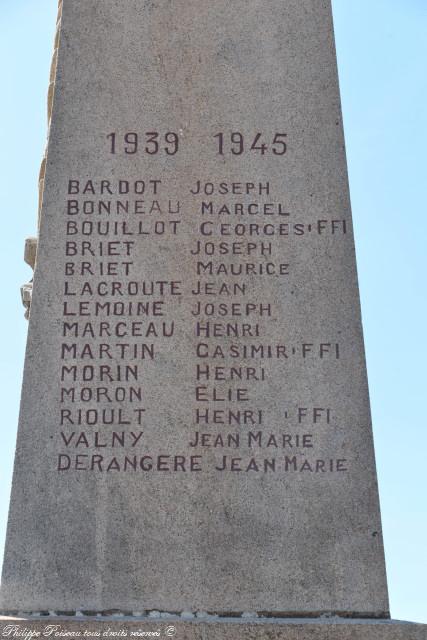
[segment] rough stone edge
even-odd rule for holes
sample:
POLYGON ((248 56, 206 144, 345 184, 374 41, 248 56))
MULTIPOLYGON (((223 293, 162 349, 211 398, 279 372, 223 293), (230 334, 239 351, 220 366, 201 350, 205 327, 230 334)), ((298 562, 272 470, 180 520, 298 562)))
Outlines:
MULTIPOLYGON (((38 185, 38 203, 37 234, 39 231, 46 170, 47 152, 47 148, 49 137, 55 87, 61 23, 62 13, 62 6, 63 0, 58 0, 58 10, 52 59, 50 70, 47 100, 47 133, 46 144, 44 153, 39 172, 38 185)), ((30 237, 25 240, 25 249, 24 260, 34 271, 36 262, 37 252, 38 237, 30 237)), ((29 320, 32 297, 32 287, 33 285, 32 280, 28 283, 24 284, 21 288, 21 297, 22 303, 25 309, 25 318, 29 320)))
POLYGON ((153 636, 182 638, 182 640, 240 640, 244 638, 255 640, 398 640, 427 640, 427 625, 396 620, 350 619, 335 617, 325 618, 264 618, 242 617, 236 618, 202 615, 190 619, 180 616, 156 613, 160 615, 128 616, 119 614, 107 616, 44 616, 0 617, 0 631, 3 636, 25 640, 46 635, 65 636, 75 638, 88 637, 104 637, 106 633, 111 637, 153 636))
POLYGON ((346 618, 335 616, 285 618, 281 617, 265 617, 254 614, 243 614, 239 616, 225 616, 209 614, 202 612, 195 614, 185 612, 178 614, 159 612, 151 612, 147 615, 136 613, 122 613, 106 614, 102 613, 86 614, 82 612, 56 614, 52 612, 35 614, 28 614, 24 612, 20 612, 14 615, 0 614, 0 622, 8 621, 41 623, 42 622, 55 622, 63 620, 78 624, 88 622, 102 622, 150 623, 170 621, 185 624, 194 624, 198 625, 205 624, 250 625, 265 625, 296 626, 300 625, 317 626, 351 625, 353 626, 364 625, 384 627, 394 627, 398 626, 423 628, 427 631, 427 624, 392 619, 346 618))
POLYGON ((35 611, 13 610, 4 608, 0 610, 0 619, 3 617, 18 618, 22 617, 36 620, 43 619, 54 619, 63 618, 80 620, 85 619, 101 619, 152 620, 167 620, 172 619, 184 621, 200 620, 211 621, 237 620, 267 622, 271 620, 290 621, 298 620, 311 621, 326 621, 330 620, 355 623, 367 621, 374 622, 390 622, 390 612, 370 612, 366 613, 354 612, 325 612, 321 611, 309 612, 282 612, 276 611, 272 612, 262 611, 258 612, 250 611, 246 612, 222 611, 213 612, 207 611, 171 611, 149 610, 142 609, 131 611, 116 609, 110 609, 101 611, 87 610, 55 610, 35 611))
MULTIPOLYGON (((48 91, 47 100, 47 141, 48 143, 49 138, 53 104, 56 80, 57 65, 59 48, 63 0, 59 0, 58 5, 58 10, 54 43, 53 52, 50 70, 48 91)), ((39 174, 39 179, 38 183, 39 191, 38 220, 38 229, 40 225, 40 217, 42 205, 46 169, 47 151, 47 143, 46 144, 44 155, 41 164, 39 174)))

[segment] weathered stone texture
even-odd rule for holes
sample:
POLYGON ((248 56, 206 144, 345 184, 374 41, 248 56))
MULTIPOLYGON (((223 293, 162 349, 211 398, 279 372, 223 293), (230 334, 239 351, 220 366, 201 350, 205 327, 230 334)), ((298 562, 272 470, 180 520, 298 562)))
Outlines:
POLYGON ((68 619, 48 618, 36 621, 32 619, 20 620, 0 620, 0 632, 10 625, 17 625, 21 631, 25 629, 42 633, 51 625, 58 625, 57 633, 75 633, 77 637, 97 637, 90 634, 95 632, 101 634, 110 633, 110 637, 135 637, 135 633, 142 637, 173 637, 179 640, 243 640, 306 640, 427 640, 427 625, 411 624, 395 621, 384 622, 318 621, 303 620, 292 622, 284 620, 255 622, 237 621, 208 622, 204 621, 184 622, 173 617, 169 619, 143 619, 130 621, 129 619, 85 619, 80 621, 68 619))
POLYGON ((41 173, 43 201, 2 589, 2 608, 27 611, 120 610, 203 611, 222 613, 329 614, 388 617, 388 604, 359 300, 330 4, 319 0, 144 0, 68 0, 63 4, 49 99, 50 129, 47 162, 41 173))

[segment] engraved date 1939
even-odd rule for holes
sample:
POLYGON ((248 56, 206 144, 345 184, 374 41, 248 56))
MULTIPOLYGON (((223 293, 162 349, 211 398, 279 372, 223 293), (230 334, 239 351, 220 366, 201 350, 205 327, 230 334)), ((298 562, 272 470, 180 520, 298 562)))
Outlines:
POLYGON ((165 133, 161 133, 157 131, 149 131, 142 134, 134 132, 127 132, 123 134, 112 132, 106 136, 109 142, 111 154, 122 153, 129 155, 133 155, 139 153, 144 153, 150 155, 156 155, 160 153, 164 153, 171 156, 176 154, 179 149, 179 138, 177 133, 169 131, 165 133))

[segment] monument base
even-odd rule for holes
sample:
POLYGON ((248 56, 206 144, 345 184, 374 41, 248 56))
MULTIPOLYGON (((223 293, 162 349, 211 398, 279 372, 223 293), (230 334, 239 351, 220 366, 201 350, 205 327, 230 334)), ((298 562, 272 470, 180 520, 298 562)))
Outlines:
POLYGON ((174 637, 178 640, 299 640, 427 640, 427 625, 388 620, 356 620, 336 618, 298 619, 256 618, 222 618, 211 616, 203 616, 192 619, 183 619, 183 617, 158 615, 149 617, 105 616, 44 616, 0 617, 0 636, 4 638, 18 638, 26 640, 37 638, 139 638, 174 637))

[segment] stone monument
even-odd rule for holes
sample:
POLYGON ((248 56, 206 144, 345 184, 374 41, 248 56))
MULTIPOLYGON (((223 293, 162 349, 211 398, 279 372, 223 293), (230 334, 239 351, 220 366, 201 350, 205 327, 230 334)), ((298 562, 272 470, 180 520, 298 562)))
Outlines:
MULTIPOLYGON (((42 206, 2 587, 2 610, 11 613, 71 615, 127 614, 129 629, 161 619, 202 618, 203 622, 176 622, 185 637, 202 637, 371 638, 422 638, 423 627, 390 623, 341 113, 330 3, 313 0, 63 0, 49 93, 50 139, 41 174, 42 206)), ((73 621, 75 631, 94 622, 73 621)))

